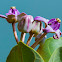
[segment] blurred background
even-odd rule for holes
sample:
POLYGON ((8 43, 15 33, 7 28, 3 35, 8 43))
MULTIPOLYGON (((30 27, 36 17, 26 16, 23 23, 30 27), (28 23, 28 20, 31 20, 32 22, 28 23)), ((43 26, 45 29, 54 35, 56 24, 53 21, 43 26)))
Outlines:
MULTIPOLYGON (((40 16, 44 17, 48 19, 55 18, 60 18, 62 20, 62 0, 1 0, 0 3, 0 14, 5 15, 9 10, 11 6, 16 6, 17 9, 21 12, 26 12, 24 13, 34 16, 32 17, 40 16)), ((0 62, 5 62, 7 57, 9 53, 13 46, 14 47, 16 44, 16 42, 13 34, 12 25, 8 23, 5 19, 0 18, 0 62)), ((16 24, 16 28, 19 39, 20 41, 20 37, 21 33, 18 31, 17 26, 17 22, 16 24)), ((52 33, 48 33, 47 36, 47 38, 51 37, 54 35, 52 33)), ((25 38, 25 44, 28 39, 29 35, 29 34, 27 34, 25 38)), ((36 38, 33 38, 30 45, 32 45, 33 44, 35 40, 34 39, 36 38)), ((61 25, 60 29, 62 32, 62 23, 61 21, 61 25)), ((35 49, 36 50, 38 47, 35 48, 35 49)))

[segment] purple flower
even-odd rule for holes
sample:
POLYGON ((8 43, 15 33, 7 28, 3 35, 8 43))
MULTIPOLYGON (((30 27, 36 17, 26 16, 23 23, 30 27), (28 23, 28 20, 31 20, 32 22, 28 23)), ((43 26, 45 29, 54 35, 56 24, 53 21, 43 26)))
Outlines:
POLYGON ((58 18, 56 18, 49 20, 39 16, 38 16, 34 18, 34 20, 43 21, 44 22, 46 26, 43 30, 43 32, 50 33, 55 33, 57 34, 52 37, 55 39, 59 39, 62 33, 61 32, 59 29, 60 28, 60 24, 61 20, 58 18))
POLYGON ((4 18, 10 23, 17 22, 18 21, 17 16, 21 13, 15 8, 17 7, 11 7, 11 8, 7 14, 6 12, 6 16, 2 15, 0 15, 0 17, 4 18))
POLYGON ((31 31, 32 27, 32 22, 34 21, 33 16, 29 15, 28 15, 24 13, 24 15, 22 14, 18 15, 20 16, 19 19, 18 26, 18 30, 21 32, 27 33, 31 31), (22 15, 24 16, 21 16, 22 15))
POLYGON ((16 16, 20 14, 20 12, 15 8, 17 7, 11 7, 11 8, 7 14, 6 12, 7 17, 9 15, 15 15, 16 16))

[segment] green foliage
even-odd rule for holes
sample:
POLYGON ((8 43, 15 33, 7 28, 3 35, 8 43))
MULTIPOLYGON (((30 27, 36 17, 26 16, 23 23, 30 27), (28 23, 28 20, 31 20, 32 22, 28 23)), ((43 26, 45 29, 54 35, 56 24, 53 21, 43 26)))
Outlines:
POLYGON ((42 57, 44 60, 44 62, 62 62, 62 36, 60 39, 56 39, 50 38, 46 40, 44 44, 40 44, 40 45, 37 51, 38 51, 38 52, 42 57))
POLYGON ((10 54, 8 55, 6 62, 62 62, 62 37, 60 39, 53 39, 53 38, 50 38, 46 40, 44 44, 40 43, 40 45, 37 51, 39 52, 39 54, 33 49, 30 47, 26 45, 23 43, 21 41, 18 43, 19 44, 12 48, 12 50, 11 50, 10 54), (39 54, 40 54, 40 55, 39 54), (41 55, 41 56, 40 56, 41 55))
POLYGON ((56 49, 49 60, 49 62, 62 62, 62 47, 58 47, 60 48, 56 49))
POLYGON ((10 53, 7 58, 6 62, 44 62, 42 58, 35 50, 30 47, 29 47, 20 41, 21 42, 17 43, 19 44, 12 48, 12 49, 10 53))

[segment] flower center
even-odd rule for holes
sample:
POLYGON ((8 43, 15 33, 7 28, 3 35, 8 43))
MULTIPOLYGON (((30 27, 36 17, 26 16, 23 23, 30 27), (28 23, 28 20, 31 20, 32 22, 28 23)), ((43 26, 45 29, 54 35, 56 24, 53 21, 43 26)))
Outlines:
POLYGON ((57 22, 61 23, 61 20, 58 18, 56 18, 57 22))
POLYGON ((16 7, 14 6, 12 7, 10 8, 12 9, 16 9, 16 7))

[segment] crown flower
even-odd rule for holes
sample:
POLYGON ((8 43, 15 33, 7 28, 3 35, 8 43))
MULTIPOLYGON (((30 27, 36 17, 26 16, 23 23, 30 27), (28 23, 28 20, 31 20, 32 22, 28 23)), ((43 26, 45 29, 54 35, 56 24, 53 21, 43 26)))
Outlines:
POLYGON ((43 30, 44 32, 49 33, 54 33, 57 34, 52 37, 55 39, 59 39, 61 35, 61 31, 59 30, 60 26, 60 24, 61 20, 58 18, 53 18, 55 19, 51 19, 48 23, 47 27, 44 29, 43 30))
POLYGON ((4 18, 10 23, 17 22, 17 16, 21 13, 15 8, 17 7, 11 7, 8 13, 6 13, 6 16, 0 14, 1 19, 2 18, 4 18))
POLYGON ((42 38, 43 39, 47 33, 54 33, 56 34, 52 37, 55 39, 59 39, 62 33, 61 32, 59 29, 60 28, 60 24, 61 20, 58 18, 56 18, 49 20, 39 16, 38 16, 33 19, 36 20, 46 23, 45 24, 45 28, 42 29, 44 33, 40 36, 40 38, 36 40, 36 42, 30 47, 34 48, 38 45, 42 38))
POLYGON ((52 37, 55 39, 59 39, 61 35, 61 31, 59 30, 60 26, 60 24, 61 20, 59 18, 55 18, 50 20, 48 20, 39 16, 38 16, 34 18, 36 19, 35 20, 43 21, 46 25, 46 26, 43 30, 44 32, 49 33, 55 33, 57 34, 52 37))
POLYGON ((17 7, 11 7, 8 13, 7 12, 5 17, 5 15, 1 15, 0 13, 0 17, 2 18, 4 18, 10 23, 12 23, 12 25, 14 36, 16 40, 17 44, 19 42, 16 30, 15 25, 16 22, 18 22, 18 18, 16 17, 21 13, 15 8, 17 7))

